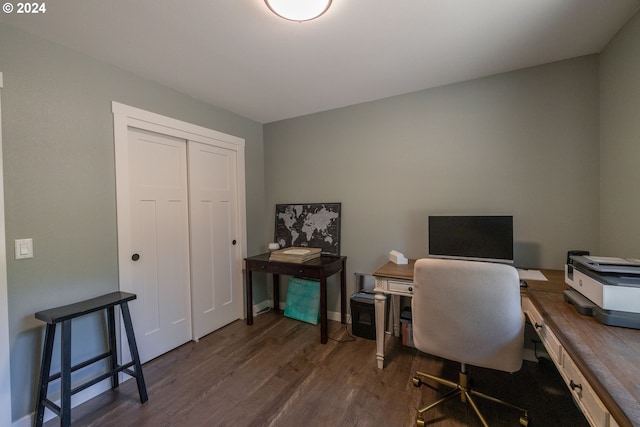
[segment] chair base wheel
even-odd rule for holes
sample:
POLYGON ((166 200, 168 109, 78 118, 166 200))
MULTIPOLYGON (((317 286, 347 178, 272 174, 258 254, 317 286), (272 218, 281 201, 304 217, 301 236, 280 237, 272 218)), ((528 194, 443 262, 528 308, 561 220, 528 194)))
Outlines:
POLYGON ((529 423, 529 420, 527 416, 525 415, 523 416, 521 416, 519 420, 520 425, 527 427, 529 423))
POLYGON ((425 422, 424 419, 420 418, 419 417, 416 421, 416 423, 417 427, 423 427, 425 426, 425 422))
POLYGON ((422 383, 422 379, 416 376, 412 378, 412 384, 417 388, 421 387, 422 383))

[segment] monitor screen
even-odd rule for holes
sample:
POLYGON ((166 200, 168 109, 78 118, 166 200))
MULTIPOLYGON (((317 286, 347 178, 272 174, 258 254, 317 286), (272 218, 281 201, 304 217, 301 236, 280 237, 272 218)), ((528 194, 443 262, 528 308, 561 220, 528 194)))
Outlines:
POLYGON ((429 256, 434 257, 481 260, 513 263, 513 216, 429 216, 428 230, 429 246, 429 256))

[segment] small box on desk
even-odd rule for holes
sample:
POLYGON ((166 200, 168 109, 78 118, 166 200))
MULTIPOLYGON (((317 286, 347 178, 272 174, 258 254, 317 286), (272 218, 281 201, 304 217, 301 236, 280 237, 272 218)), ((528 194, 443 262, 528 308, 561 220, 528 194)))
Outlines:
POLYGON ((375 302, 373 294, 363 293, 362 292, 353 294, 350 301, 352 326, 352 333, 357 336, 360 337, 373 340, 376 336, 375 319, 375 302))
POLYGON ((402 344, 409 347, 416 348, 413 341, 412 324, 412 314, 411 309, 408 307, 402 310, 400 317, 401 326, 402 344))

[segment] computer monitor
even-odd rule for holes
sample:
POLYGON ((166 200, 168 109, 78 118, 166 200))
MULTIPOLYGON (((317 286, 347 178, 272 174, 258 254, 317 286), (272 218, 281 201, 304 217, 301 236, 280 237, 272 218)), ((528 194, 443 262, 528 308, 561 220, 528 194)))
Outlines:
POLYGON ((509 263, 513 263, 513 216, 453 216, 433 215, 428 218, 429 247, 428 252, 430 257, 465 259, 509 263))

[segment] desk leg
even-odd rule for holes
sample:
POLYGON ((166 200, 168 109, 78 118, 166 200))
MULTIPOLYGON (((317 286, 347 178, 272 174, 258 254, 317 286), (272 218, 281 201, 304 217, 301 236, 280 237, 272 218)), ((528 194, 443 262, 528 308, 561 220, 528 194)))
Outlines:
POLYGON ((386 323, 385 318, 386 295, 383 293, 375 293, 375 312, 376 334, 376 353, 377 365, 379 369, 383 369, 384 365, 385 328, 386 323))
POLYGON ((346 325, 347 321, 347 313, 346 308, 347 304, 346 289, 346 260, 343 260, 342 265, 342 269, 340 275, 341 297, 341 323, 346 325))
POLYGON ((277 273, 272 275, 273 281, 273 291, 274 305, 273 309, 275 313, 279 313, 280 287, 280 277, 277 273))
POLYGON ((400 315, 400 296, 392 294, 391 297, 391 303, 392 311, 391 318, 392 326, 391 330, 392 330, 395 337, 400 337, 400 321, 399 323, 400 315))
POLYGON ((67 427, 71 425, 71 320, 66 320, 61 322, 61 391, 60 418, 60 423, 61 427, 67 427))
POLYGON ((326 344, 328 340, 327 309, 327 279, 323 269, 321 274, 320 283, 320 297, 321 335, 321 343, 326 344))
POLYGON ((245 288, 246 298, 246 325, 253 325, 253 318, 252 295, 252 272, 248 266, 248 262, 246 262, 245 266, 246 276, 246 284, 245 288))

